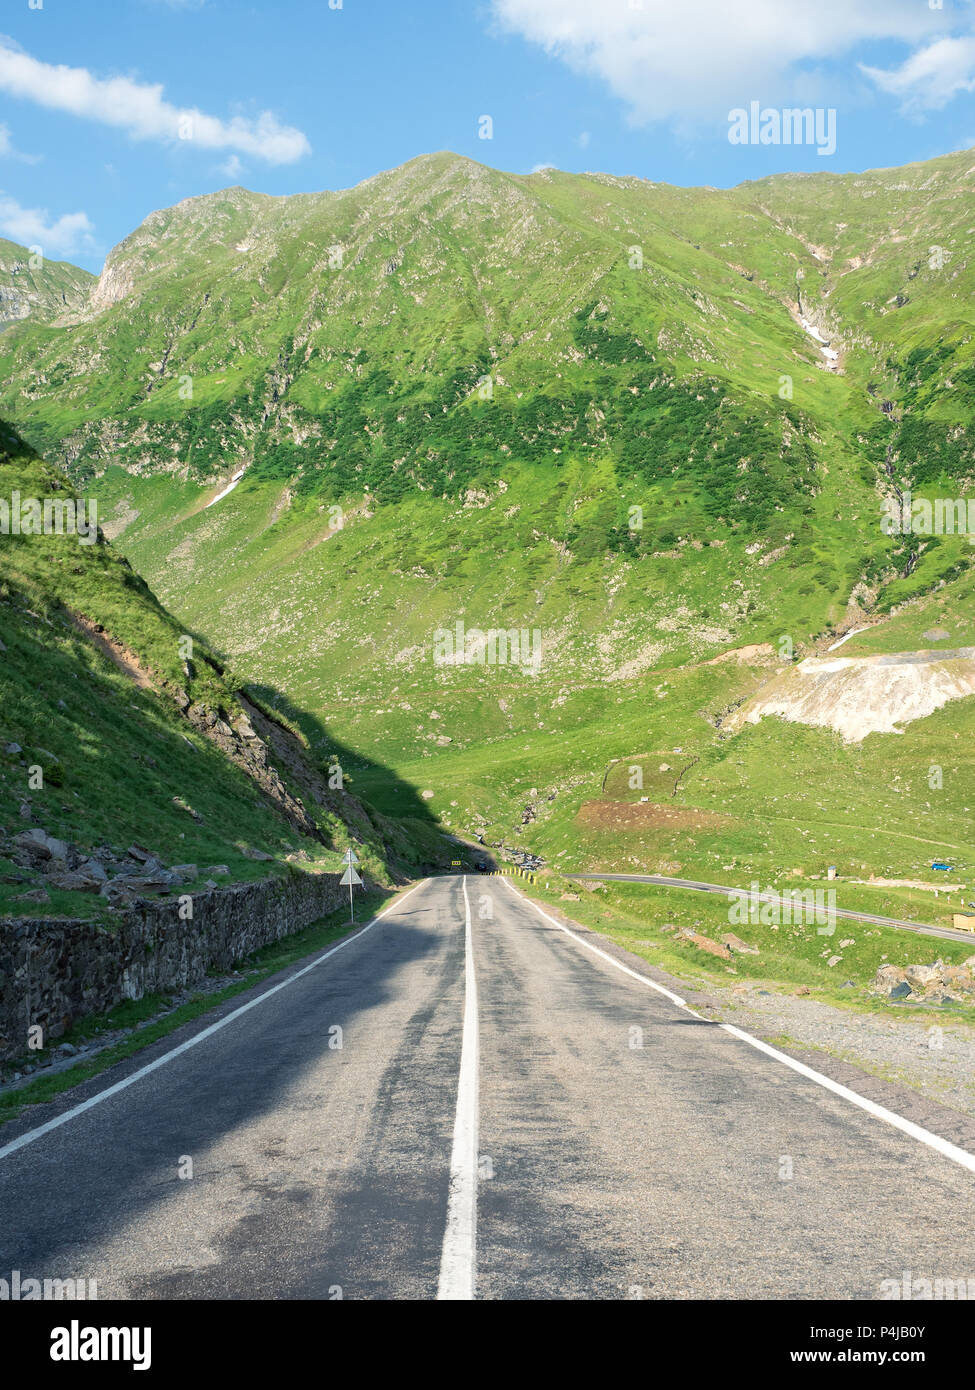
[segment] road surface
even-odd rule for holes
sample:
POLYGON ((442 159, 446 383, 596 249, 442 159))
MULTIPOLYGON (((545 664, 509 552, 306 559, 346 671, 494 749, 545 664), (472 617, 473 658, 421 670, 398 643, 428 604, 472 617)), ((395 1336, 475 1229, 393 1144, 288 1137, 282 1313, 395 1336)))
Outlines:
POLYGON ((0 1130, 0 1277, 94 1279, 100 1299, 376 1299, 881 1298, 886 1279, 975 1276, 975 1158, 937 1133, 882 1111, 735 1029, 704 1019, 650 979, 650 967, 583 928, 557 923, 504 879, 457 876, 424 881, 358 934, 274 978, 48 1106, 34 1109, 0 1130))
MULTIPOLYGON (((776 892, 761 892, 757 894, 729 885, 718 885, 705 882, 653 875, 603 873, 599 874, 568 874, 564 877, 577 880, 612 881, 646 883, 660 886, 677 887, 715 894, 728 898, 729 894, 746 894, 749 899, 754 898, 765 903, 781 903, 784 899, 776 892)), ((973 933, 853 910, 835 908, 832 913, 837 917, 908 930, 919 934, 969 942, 973 942, 973 933)))

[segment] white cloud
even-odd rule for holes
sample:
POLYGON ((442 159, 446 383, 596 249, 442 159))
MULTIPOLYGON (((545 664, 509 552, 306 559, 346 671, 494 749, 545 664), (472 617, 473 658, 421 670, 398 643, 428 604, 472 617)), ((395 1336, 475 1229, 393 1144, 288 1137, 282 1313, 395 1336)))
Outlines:
POLYGON ((237 116, 225 121, 194 108, 179 108, 164 100, 162 84, 148 84, 126 77, 95 78, 87 69, 48 64, 34 58, 0 38, 0 89, 12 96, 127 130, 133 138, 172 141, 181 139, 207 149, 233 149, 277 165, 290 163, 310 152, 309 140, 299 129, 281 125, 273 114, 266 111, 254 119, 237 116))
POLYGON ((918 0, 725 0, 676 3, 672 0, 641 0, 639 7, 619 0, 492 0, 493 15, 501 29, 539 44, 576 70, 602 78, 629 107, 633 121, 640 124, 659 119, 706 117, 756 98, 769 103, 795 95, 797 81, 809 82, 809 66, 849 56, 855 46, 871 40, 896 40, 919 45, 947 32, 950 18, 918 0))
POLYGON ((40 162, 41 156, 22 153, 14 148, 11 138, 9 128, 4 124, 0 123, 0 158, 12 158, 25 163, 34 164, 40 162))
POLYGON ((218 166, 220 173, 229 178, 235 179, 239 177, 243 171, 244 167, 240 159, 236 154, 232 154, 225 162, 218 166))
POLYGON ((85 212, 66 214, 52 221, 46 210, 25 208, 15 199, 0 191, 0 234, 25 246, 39 246, 45 255, 61 256, 93 247, 93 226, 85 212))
POLYGON ((975 90, 975 36, 939 39, 911 55, 899 68, 884 70, 861 65, 862 71, 883 90, 901 98, 904 110, 941 109, 959 92, 975 90))

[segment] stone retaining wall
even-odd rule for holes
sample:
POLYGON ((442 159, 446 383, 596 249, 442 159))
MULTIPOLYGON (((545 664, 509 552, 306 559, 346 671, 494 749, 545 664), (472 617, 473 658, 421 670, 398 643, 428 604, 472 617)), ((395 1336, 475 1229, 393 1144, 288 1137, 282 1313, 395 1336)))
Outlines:
POLYGON ((75 1020, 108 1009, 125 999, 138 999, 150 993, 191 988, 201 982, 210 970, 226 971, 254 950, 297 932, 343 904, 347 897, 337 874, 295 874, 193 894, 193 919, 181 922, 177 900, 143 900, 121 915, 112 930, 88 921, 37 918, 0 920, 0 1058, 16 1057, 27 1050, 29 1027, 40 1024, 45 1042, 61 1036, 75 1020))

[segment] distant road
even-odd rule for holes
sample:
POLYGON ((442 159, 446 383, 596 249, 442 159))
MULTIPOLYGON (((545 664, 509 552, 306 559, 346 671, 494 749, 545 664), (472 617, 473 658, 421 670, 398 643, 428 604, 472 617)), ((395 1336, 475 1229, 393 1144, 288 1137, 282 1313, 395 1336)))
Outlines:
POLYGON ((886 1281, 965 1272, 975 1248, 975 1129, 955 1113, 906 1092, 897 1114, 735 1026, 704 1017, 650 975, 648 964, 574 922, 562 923, 524 897, 509 879, 455 875, 426 880, 341 944, 283 971, 92 1080, 0 1128, 0 1275, 95 1279, 99 1299, 547 1300, 883 1298, 886 1281))
MULTIPOLYGON (((664 876, 603 873, 599 874, 565 874, 564 877, 577 880, 614 881, 645 883, 661 886, 676 887, 720 895, 726 897, 731 893, 745 893, 752 897, 748 890, 729 885, 721 885, 664 876)), ((975 934, 943 927, 846 909, 835 908, 834 916, 907 930, 915 933, 971 943, 975 948, 975 934)), ((779 903, 789 900, 776 893, 760 893, 755 895, 760 902, 779 903)))

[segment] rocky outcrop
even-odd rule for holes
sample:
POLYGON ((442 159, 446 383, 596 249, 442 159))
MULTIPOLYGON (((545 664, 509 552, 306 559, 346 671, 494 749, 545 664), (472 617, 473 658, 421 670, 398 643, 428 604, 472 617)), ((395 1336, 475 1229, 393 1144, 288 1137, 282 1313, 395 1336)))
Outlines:
MULTIPOLYGON (((133 845, 123 852, 104 845, 89 851, 50 835, 42 827, 32 827, 11 837, 0 833, 0 854, 10 859, 16 867, 44 876, 38 881, 23 875, 10 875, 4 880, 29 883, 30 887, 13 900, 40 903, 49 901, 49 888, 97 894, 113 908, 126 908, 140 897, 173 894, 199 877, 197 866, 185 864, 167 868, 156 855, 141 846, 133 845)), ((208 873, 228 873, 226 866, 209 866, 208 873)), ((253 849, 248 857, 272 858, 253 849)))
POLYGON ((846 742, 859 743, 872 733, 901 733, 900 725, 928 716, 948 702, 975 694, 975 647, 954 650, 907 652, 861 657, 807 658, 774 680, 723 723, 723 729, 732 733, 769 715, 800 723, 836 730, 846 742))
POLYGON ((936 1003, 956 1001, 970 1003, 975 999, 975 956, 971 956, 960 965, 947 965, 941 958, 930 964, 916 964, 903 967, 887 964, 880 967, 875 976, 873 992, 889 999, 936 1003))
POLYGON ((277 807, 295 829, 317 841, 325 843, 324 837, 300 800, 289 791, 269 757, 268 745, 255 730, 247 713, 238 713, 230 724, 220 712, 201 704, 188 704, 183 711, 189 722, 223 752, 225 756, 246 772, 277 807))
POLYGON ((44 1043, 61 1036, 74 1021, 146 994, 182 990, 200 984, 211 970, 228 971, 235 963, 265 945, 301 930, 347 901, 338 875, 293 872, 289 876, 199 893, 172 901, 139 901, 107 929, 93 922, 58 919, 7 919, 0 921, 0 1059, 18 1056, 27 1050, 31 1027, 40 1026, 44 1043), (187 901, 192 901, 192 919, 182 920, 187 901))

